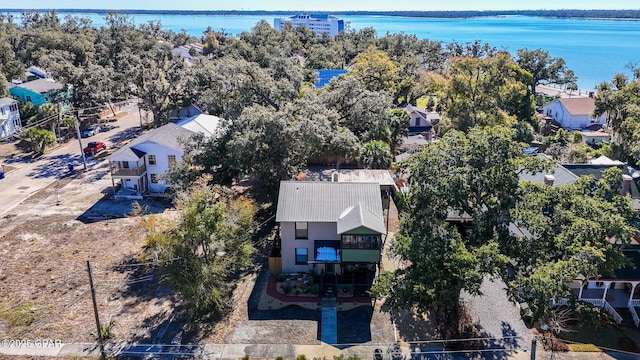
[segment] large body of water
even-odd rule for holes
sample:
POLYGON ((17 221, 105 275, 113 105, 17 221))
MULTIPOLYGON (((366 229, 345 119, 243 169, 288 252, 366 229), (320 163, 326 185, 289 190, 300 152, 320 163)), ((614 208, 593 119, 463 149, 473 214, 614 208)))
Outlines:
MULTIPOLYGON (((352 29, 357 30, 367 27, 373 27, 379 35, 402 32, 415 35, 421 39, 426 38, 447 43, 454 41, 461 42, 469 42, 478 39, 494 47, 508 51, 514 55, 519 48, 540 49, 547 50, 553 57, 562 57, 577 76, 580 89, 591 90, 599 83, 611 80, 615 73, 622 72, 630 74, 626 67, 629 63, 640 65, 640 21, 626 20, 599 20, 544 18, 519 16, 491 17, 460 19, 407 18, 384 16, 343 16, 345 20, 349 21, 352 29)), ((164 28, 179 31, 183 29, 191 35, 198 36, 209 26, 216 30, 223 30, 228 33, 235 34, 250 30, 258 21, 265 20, 272 25, 275 16, 263 15, 239 15, 235 16, 213 15, 134 15, 135 23, 141 24, 154 20, 159 20, 164 28)), ((94 25, 101 26, 105 23, 102 15, 87 13, 74 13, 73 16, 91 17, 94 25)), ((17 20, 21 14, 14 13, 17 20)), ((68 15, 62 12, 61 17, 68 15)))

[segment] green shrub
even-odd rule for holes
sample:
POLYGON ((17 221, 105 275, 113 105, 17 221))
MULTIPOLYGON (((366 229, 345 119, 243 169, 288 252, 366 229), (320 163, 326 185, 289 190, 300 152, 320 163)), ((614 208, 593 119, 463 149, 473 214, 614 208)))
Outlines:
POLYGON ((319 284, 312 284, 309 289, 309 292, 313 294, 314 295, 318 295, 320 292, 320 288, 319 284))
POLYGON ((103 340, 109 340, 109 339, 113 338, 114 334, 113 333, 113 329, 115 326, 115 321, 111 320, 107 326, 101 325, 100 328, 101 335, 103 340))
POLYGON ((296 358, 296 360, 306 360, 306 356, 302 354, 300 356, 299 354, 296 358))
POLYGON ((284 282, 281 287, 283 292, 283 293, 287 295, 291 293, 292 289, 292 286, 290 282, 284 282))
POLYGON ((284 359, 282 356, 278 356, 274 359, 277 360, 284 360, 284 359))
POLYGON ((248 355, 243 356, 241 359, 244 360, 250 360, 250 356, 248 355))

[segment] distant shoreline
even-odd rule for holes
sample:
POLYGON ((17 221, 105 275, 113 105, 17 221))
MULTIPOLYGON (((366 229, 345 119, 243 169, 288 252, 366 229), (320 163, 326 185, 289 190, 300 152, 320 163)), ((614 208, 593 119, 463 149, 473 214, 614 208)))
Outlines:
MULTIPOLYGON (((143 10, 122 9, 118 10, 100 9, 54 9, 59 13, 85 13, 106 14, 110 12, 133 15, 224 15, 228 16, 241 15, 273 15, 280 16, 304 13, 351 16, 379 16, 400 17, 433 18, 445 19, 450 18, 466 18, 512 16, 528 16, 532 17, 590 19, 597 20, 601 19, 612 20, 640 20, 640 9, 618 10, 579 10, 573 9, 551 10, 495 10, 479 11, 475 10, 465 11, 340 11, 290 11, 276 10, 272 11, 260 10, 143 10)), ((11 12, 34 11, 44 12, 49 9, 6 9, 0 8, 1 13, 11 12)))

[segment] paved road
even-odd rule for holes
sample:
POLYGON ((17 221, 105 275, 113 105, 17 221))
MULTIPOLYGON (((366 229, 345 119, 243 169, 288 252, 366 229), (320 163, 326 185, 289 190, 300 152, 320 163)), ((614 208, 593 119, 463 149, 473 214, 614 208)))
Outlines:
MULTIPOLYGON (((5 158, 0 160, 0 164, 10 165, 16 169, 5 174, 5 178, 0 181, 0 218, 8 213, 17 205, 40 190, 52 184, 61 178, 68 174, 68 164, 74 164, 76 169, 82 169, 82 157, 81 148, 77 140, 73 139, 37 159, 5 158)), ((135 104, 120 110, 129 112, 126 116, 111 124, 114 128, 91 137, 82 139, 82 147, 89 141, 103 141, 109 147, 122 140, 139 126, 140 122, 139 112, 135 104)), ((87 157, 87 166, 94 166, 101 162, 87 157)))

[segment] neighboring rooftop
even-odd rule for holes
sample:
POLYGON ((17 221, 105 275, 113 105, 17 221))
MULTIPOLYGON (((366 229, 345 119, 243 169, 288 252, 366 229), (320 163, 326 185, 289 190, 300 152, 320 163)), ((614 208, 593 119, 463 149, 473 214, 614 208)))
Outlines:
POLYGON ((617 166, 621 166, 626 164, 618 160, 613 160, 603 155, 599 157, 594 159, 589 160, 589 164, 594 165, 600 165, 617 166))
POLYGON ((115 152, 109 156, 110 158, 121 157, 125 157, 137 159, 143 156, 145 153, 135 148, 136 146, 147 142, 151 142, 165 146, 174 149, 181 150, 182 146, 179 141, 179 139, 186 139, 195 134, 194 132, 172 123, 169 123, 161 127, 153 130, 137 138, 130 143, 115 152))
POLYGON ((186 106, 177 110, 173 110, 169 112, 169 121, 177 121, 192 117, 196 115, 203 114, 203 111, 196 106, 192 104, 193 105, 186 106))
POLYGON ((185 129, 192 131, 196 133, 200 133, 207 137, 215 135, 221 123, 222 119, 216 116, 205 114, 200 114, 184 119, 178 122, 177 125, 185 129))
POLYGON ((47 79, 37 79, 35 80, 15 85, 17 87, 23 88, 37 93, 42 94, 55 90, 59 90, 63 88, 63 85, 47 79))
POLYGON ((315 83, 315 88, 320 88, 326 85, 334 78, 347 73, 347 70, 341 69, 320 69, 314 71, 318 74, 318 79, 315 83))
POLYGON ((43 79, 47 78, 51 78, 51 76, 43 69, 39 67, 35 66, 30 66, 27 70, 28 73, 36 76, 43 79))
POLYGON ((543 184, 545 183, 545 176, 548 180, 548 174, 553 176, 553 186, 559 186, 572 183, 576 181, 579 177, 568 169, 561 165, 557 165, 548 172, 539 172, 535 173, 525 172, 520 173, 519 178, 520 182, 527 181, 532 183, 543 184))
POLYGON ((6 97, 2 97, 1 99, 0 97, 0 107, 2 107, 14 104, 18 101, 17 100, 10 98, 6 97))
POLYGON ((595 101, 593 98, 585 97, 579 98, 577 97, 573 98, 563 98, 557 99, 567 110, 571 115, 585 115, 592 116, 595 109, 595 101))
POLYGON ((281 181, 276 216, 276 222, 338 222, 342 216, 345 220, 349 225, 354 218, 362 219, 368 224, 367 228, 374 230, 384 229, 382 203, 379 184, 375 183, 351 183, 329 182, 297 181, 281 181), (375 225, 370 224, 375 221, 375 225))

